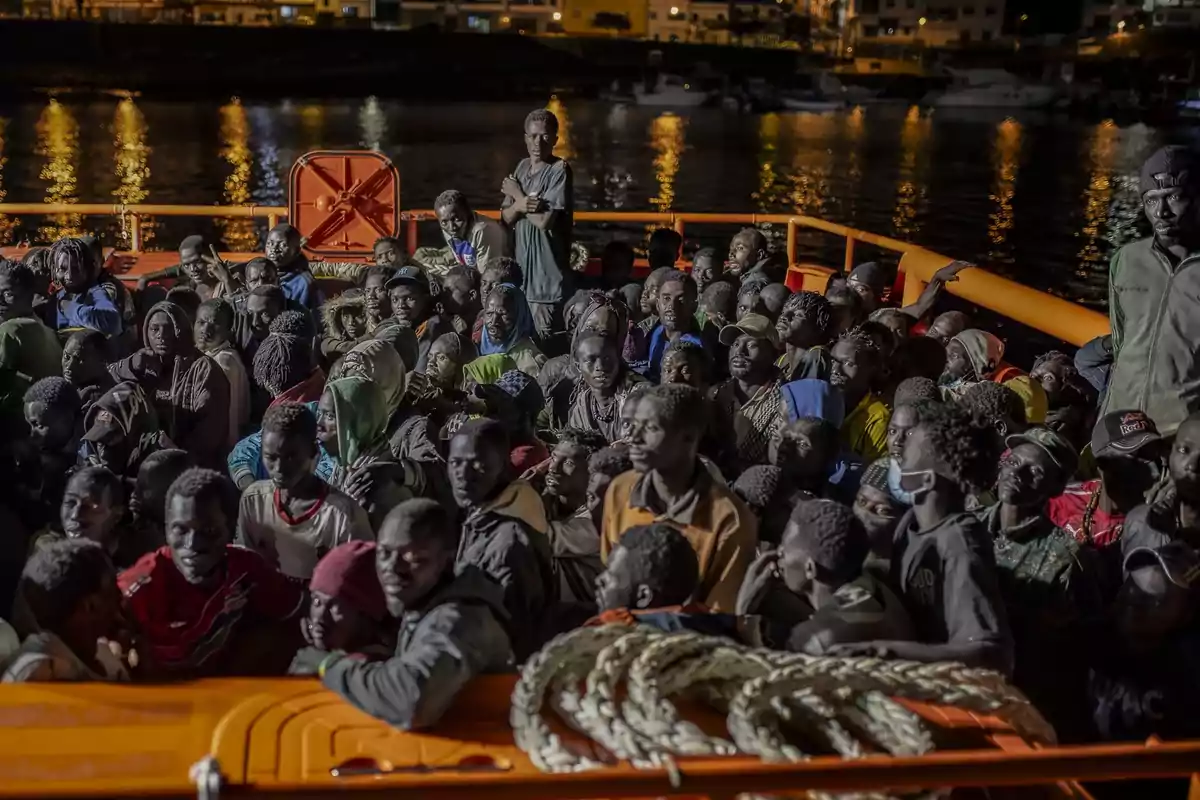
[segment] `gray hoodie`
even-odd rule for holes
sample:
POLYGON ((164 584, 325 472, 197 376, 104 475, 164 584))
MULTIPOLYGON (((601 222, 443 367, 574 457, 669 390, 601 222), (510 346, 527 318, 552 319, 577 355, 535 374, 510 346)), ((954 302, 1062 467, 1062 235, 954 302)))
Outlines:
POLYGON ((1131 243, 1118 250, 1110 265, 1109 308, 1114 360, 1102 413, 1139 409, 1152 418, 1163 435, 1170 436, 1190 413, 1200 408, 1200 353, 1196 346, 1200 336, 1200 253, 1190 255, 1175 266, 1152 238, 1131 243))
POLYGON ((324 685, 342 695, 350 704, 404 731, 434 726, 452 704, 460 689, 478 674, 508 671, 512 666, 511 647, 505 625, 507 620, 500 588, 476 568, 460 568, 453 580, 438 590, 421 608, 408 611, 400 618, 397 644, 393 657, 384 661, 368 662, 346 656, 327 666, 323 679, 324 685))

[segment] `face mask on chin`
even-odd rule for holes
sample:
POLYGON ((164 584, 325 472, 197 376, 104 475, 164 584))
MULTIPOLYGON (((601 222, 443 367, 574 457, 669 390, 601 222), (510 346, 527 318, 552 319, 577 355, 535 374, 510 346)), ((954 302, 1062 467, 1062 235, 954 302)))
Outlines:
POLYGON ((888 480, 889 491, 897 501, 907 506, 915 505, 920 498, 932 490, 935 482, 935 475, 933 470, 902 471, 897 461, 893 459, 889 461, 888 480))
POLYGON ((914 499, 913 495, 902 488, 901 481, 902 472, 897 461, 894 459, 889 459, 887 480, 889 492, 896 501, 907 507, 911 507, 914 503, 914 499))

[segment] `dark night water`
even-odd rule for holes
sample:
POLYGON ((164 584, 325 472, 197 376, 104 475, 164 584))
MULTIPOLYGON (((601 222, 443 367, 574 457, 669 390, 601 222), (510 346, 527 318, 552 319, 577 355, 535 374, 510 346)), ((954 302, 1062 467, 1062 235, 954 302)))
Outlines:
MULTIPOLYGON (((575 168, 577 209, 801 212, 912 241, 1088 303, 1102 303, 1111 248, 1144 234, 1136 190, 1136 169, 1146 155, 1164 142, 1194 141, 1193 131, 1079 122, 1058 117, 985 111, 936 114, 902 106, 872 106, 834 114, 739 115, 712 109, 667 113, 587 101, 550 102, 565 124, 559 151, 575 168)), ((0 107, 0 195, 7 202, 244 203, 284 205, 288 170, 298 155, 315 148, 377 147, 400 166, 404 208, 428 208, 441 189, 459 188, 481 208, 498 204, 500 182, 524 152, 520 127, 528 106, 487 102, 420 107, 384 101, 284 100, 273 103, 175 103, 112 99, 77 101, 67 97, 59 101, 0 107)), ((231 249, 255 248, 265 225, 248 220, 219 222, 158 218, 147 227, 152 247, 174 247, 181 237, 211 225, 231 249)), ((74 218, 0 218, 2 240, 43 242, 65 231, 105 227, 103 220, 74 218)), ((801 240, 806 255, 840 265, 840 243, 815 233, 801 240)), ((721 243, 734 228, 689 229, 688 240, 721 243)), ((584 231, 593 243, 617 236, 636 239, 644 230, 584 231)), ((107 222, 107 242, 121 245, 119 224, 107 222)))

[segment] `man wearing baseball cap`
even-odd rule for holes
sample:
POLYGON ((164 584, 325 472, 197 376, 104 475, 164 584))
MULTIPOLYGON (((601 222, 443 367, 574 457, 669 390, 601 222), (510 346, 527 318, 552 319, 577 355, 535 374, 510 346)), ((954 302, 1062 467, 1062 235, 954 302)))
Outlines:
POLYGON ((1072 644, 1070 637, 1078 622, 1101 612, 1102 604, 1096 568, 1084 547, 1052 522, 1046 513, 1047 501, 1062 492, 1077 466, 1077 455, 1070 443, 1056 432, 1038 426, 1004 440, 1010 450, 1000 465, 998 488, 999 502, 978 513, 991 535, 1002 596, 1013 633, 1016 659, 1013 679, 1045 713, 1054 719, 1057 701, 1082 679, 1082 664, 1071 665, 1072 644))
POLYGON ((1121 543, 1123 552, 1127 554, 1136 548, 1156 548, 1177 539, 1185 541, 1194 547, 1200 544, 1200 413, 1196 413, 1184 421, 1178 429, 1167 459, 1170 482, 1160 482, 1159 487, 1145 502, 1129 513, 1121 543))
POLYGON ((779 373, 775 364, 781 352, 780 339, 774 323, 766 316, 752 313, 744 316, 737 323, 723 327, 719 335, 720 343, 729 348, 729 379, 717 386, 714 393, 714 424, 712 428, 718 440, 718 463, 725 475, 736 475, 753 465, 766 463, 768 445, 783 412, 779 373))
POLYGON ((1103 549, 1119 541, 1122 536, 1126 515, 1143 502, 1147 493, 1154 485, 1161 473, 1161 437, 1154 421, 1141 410, 1111 411, 1098 421, 1092 436, 1091 447, 1101 478, 1068 486, 1064 492, 1050 501, 1048 514, 1054 523, 1068 532, 1078 541, 1103 549))
POLYGON ((1171 435, 1190 412, 1200 408, 1200 359, 1195 342, 1200 341, 1200 268, 1200 194, 1200 155, 1190 147, 1167 146, 1154 153, 1141 168, 1139 187, 1145 214, 1154 232, 1152 237, 1125 245, 1115 255, 1110 265, 1109 309, 1114 361, 1103 413, 1125 408, 1141 409, 1154 419, 1163 435, 1171 435))
POLYGON ((1200 696, 1195 679, 1200 670, 1200 634, 1196 629, 1197 582, 1200 577, 1200 558, 1191 547, 1177 540, 1159 548, 1134 548, 1124 559, 1126 578, 1108 616, 1099 628, 1088 632, 1082 654, 1089 666, 1086 685, 1091 739, 1118 740, 1142 740, 1151 735, 1172 739, 1200 737, 1200 696))
MULTIPOLYGON (((455 332, 450 320, 438 314, 430 280, 419 266, 408 265, 398 269, 385 285, 394 315, 380 324, 382 328, 392 324, 412 329, 418 343, 417 361, 412 371, 423 373, 426 368, 429 351, 434 341, 441 335, 455 332)), ((381 338, 377 331, 376 338, 381 338)))

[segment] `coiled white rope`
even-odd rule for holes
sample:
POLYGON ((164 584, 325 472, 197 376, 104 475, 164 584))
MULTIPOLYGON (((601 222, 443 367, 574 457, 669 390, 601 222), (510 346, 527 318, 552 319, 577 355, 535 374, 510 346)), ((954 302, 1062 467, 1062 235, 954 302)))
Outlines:
MULTIPOLYGON (((662 634, 649 628, 611 625, 577 629, 554 639, 526 663, 514 692, 510 719, 516 743, 542 771, 585 771, 625 758, 638 767, 664 766, 676 775, 673 756, 754 755, 769 761, 805 759, 808 747, 854 759, 879 750, 895 756, 918 755, 935 749, 932 734, 925 722, 895 698, 934 703, 999 716, 1030 741, 1054 743, 1054 732, 1024 696, 997 673, 953 663, 929 664, 868 658, 815 657, 744 647, 729 640, 690 633, 662 634), (671 699, 685 694, 725 712, 729 738, 711 735, 684 717, 671 699), (563 721, 601 747, 589 752, 565 744, 541 715, 546 701, 563 721)), ((886 795, 868 794, 854 797, 879 798, 886 795)))

